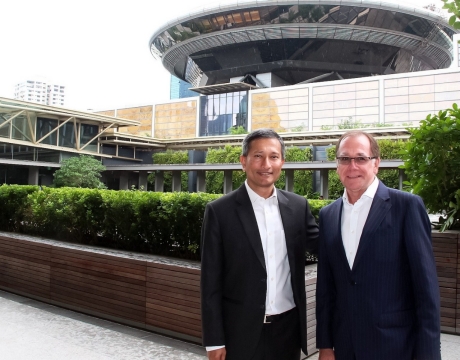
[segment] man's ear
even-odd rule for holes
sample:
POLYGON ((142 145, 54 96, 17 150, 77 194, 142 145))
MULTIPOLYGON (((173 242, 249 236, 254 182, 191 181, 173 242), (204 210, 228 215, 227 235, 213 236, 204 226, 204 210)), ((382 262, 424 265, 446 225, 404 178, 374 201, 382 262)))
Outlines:
POLYGON ((244 172, 245 171, 246 165, 246 156, 242 155, 240 155, 240 163, 242 164, 242 168, 244 172))
POLYGON ((380 161, 380 158, 376 158, 378 159, 375 159, 374 168, 374 174, 377 175, 378 173, 380 161))

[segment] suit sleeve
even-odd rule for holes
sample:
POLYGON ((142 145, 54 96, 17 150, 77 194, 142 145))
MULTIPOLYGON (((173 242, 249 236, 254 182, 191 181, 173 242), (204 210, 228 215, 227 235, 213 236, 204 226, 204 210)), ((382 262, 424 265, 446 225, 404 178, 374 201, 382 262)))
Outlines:
POLYGON ((332 313, 335 306, 335 297, 336 299, 335 286, 333 276, 330 266, 325 239, 325 228, 327 224, 322 210, 319 215, 320 221, 319 248, 317 274, 316 301, 316 318, 317 322, 316 327, 316 346, 318 349, 333 348, 334 346, 332 338, 332 313))
POLYGON ((404 237, 410 265, 416 309, 417 321, 416 337, 415 358, 419 360, 428 359, 441 359, 440 354, 440 298, 436 267, 432 248, 431 237, 431 226, 422 200, 418 197, 411 197, 411 202, 407 209, 404 226, 404 237))
POLYGON ((318 255, 318 250, 319 232, 318 225, 312 213, 309 205, 307 200, 306 217, 305 221, 306 231, 306 250, 311 254, 318 255))
POLYGON ((213 208, 211 203, 206 206, 202 228, 201 251, 201 306, 202 324, 203 346, 221 346, 225 345, 225 339, 223 326, 222 309, 222 303, 223 265, 223 249, 222 240, 220 232, 219 221, 213 208))

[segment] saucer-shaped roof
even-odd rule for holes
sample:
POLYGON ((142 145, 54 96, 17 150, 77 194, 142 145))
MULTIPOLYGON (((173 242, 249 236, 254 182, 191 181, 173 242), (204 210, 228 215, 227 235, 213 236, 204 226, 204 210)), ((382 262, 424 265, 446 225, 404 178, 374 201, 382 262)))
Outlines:
POLYGON ((231 78, 252 74, 273 73, 285 84, 295 84, 334 73, 340 78, 352 78, 377 74, 399 73, 442 68, 447 68, 452 60, 452 37, 455 32, 438 14, 425 9, 378 0, 314 0, 308 1, 270 0, 233 1, 218 5, 214 4, 170 21, 155 32, 150 41, 150 48, 153 55, 160 58, 166 69, 172 74, 196 86, 228 83, 231 78))

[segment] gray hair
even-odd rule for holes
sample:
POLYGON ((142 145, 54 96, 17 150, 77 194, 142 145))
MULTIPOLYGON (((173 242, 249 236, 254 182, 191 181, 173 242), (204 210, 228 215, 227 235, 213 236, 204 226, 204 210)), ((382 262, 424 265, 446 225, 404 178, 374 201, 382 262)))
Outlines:
POLYGON ((270 129, 262 128, 264 129, 258 129, 253 131, 246 136, 243 141, 242 148, 242 155, 246 157, 249 151, 251 142, 258 139, 263 138, 272 138, 276 139, 280 142, 281 148, 281 154, 283 161, 285 158, 285 145, 283 139, 274 130, 270 129))
POLYGON ((360 130, 352 130, 345 132, 339 139, 336 145, 336 157, 338 156, 339 150, 341 143, 345 138, 350 137, 364 136, 367 137, 370 143, 370 148, 371 154, 369 154, 370 156, 380 158, 380 149, 378 144, 374 137, 370 134, 364 131, 360 130))

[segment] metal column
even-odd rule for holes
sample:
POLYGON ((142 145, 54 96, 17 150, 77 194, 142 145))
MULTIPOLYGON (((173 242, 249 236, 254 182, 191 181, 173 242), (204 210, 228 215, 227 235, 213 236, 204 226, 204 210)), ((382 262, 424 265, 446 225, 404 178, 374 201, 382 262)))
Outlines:
POLYGON ((224 180, 223 193, 226 194, 230 193, 233 189, 232 188, 232 177, 233 171, 231 170, 224 170, 224 180))
POLYGON ((180 192, 181 190, 181 171, 172 171, 172 192, 180 192))
POLYGON ((291 192, 295 191, 294 190, 294 170, 290 169, 286 169, 288 170, 285 170, 285 190, 291 192))
POLYGON ((155 174, 155 180, 154 191, 157 192, 163 192, 164 190, 164 171, 158 170, 157 170, 155 174))
POLYGON ((206 180, 205 182, 206 176, 206 172, 202 170, 196 172, 196 191, 199 192, 206 192, 206 180))

